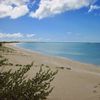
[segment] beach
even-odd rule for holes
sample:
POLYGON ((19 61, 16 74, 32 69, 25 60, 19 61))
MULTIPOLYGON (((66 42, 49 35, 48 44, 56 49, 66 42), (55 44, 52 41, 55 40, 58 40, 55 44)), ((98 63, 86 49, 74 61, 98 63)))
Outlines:
MULTIPOLYGON (((28 76, 31 77, 34 75, 33 71, 37 73, 38 67, 35 66, 41 66, 39 65, 43 64, 50 67, 53 71, 58 70, 58 72, 53 81, 52 84, 54 87, 54 88, 52 92, 49 96, 47 100, 100 100, 100 67, 95 66, 97 65, 81 63, 76 61, 73 61, 69 59, 59 58, 60 57, 49 56, 39 53, 26 50, 22 48, 20 48, 13 44, 6 44, 6 46, 15 50, 15 52, 14 53, 4 54, 5 57, 9 59, 9 62, 14 62, 12 63, 17 64, 18 63, 23 65, 27 64, 31 64, 29 63, 34 62, 34 65, 30 71, 29 70, 28 76)), ((14 67, 11 69, 16 70, 16 68, 14 67)))

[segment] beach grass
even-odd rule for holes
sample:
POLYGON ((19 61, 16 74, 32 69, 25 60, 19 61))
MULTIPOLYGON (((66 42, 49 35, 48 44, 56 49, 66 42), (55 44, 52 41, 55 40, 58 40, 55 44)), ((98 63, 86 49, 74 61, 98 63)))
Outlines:
POLYGON ((0 52, 3 53, 10 53, 14 52, 14 50, 10 48, 4 46, 0 46, 0 52))
MULTIPOLYGON (((33 75, 31 79, 28 79, 26 75, 29 70, 30 70, 33 65, 34 67, 34 63, 33 62, 30 64, 25 65, 19 64, 14 65, 12 61, 12 63, 9 63, 9 59, 5 58, 3 55, 1 56, 0 54, 0 69, 1 67, 0 72, 0 100, 42 100, 47 98, 52 91, 54 87, 52 85, 51 87, 51 82, 54 80, 55 76, 56 75, 58 71, 52 71, 49 66, 45 69, 43 69, 43 66, 45 65, 37 66, 41 68, 40 69, 35 75, 33 75), (15 67, 17 66, 20 68, 15 71, 11 71, 13 70, 11 69, 7 71, 6 71, 2 68, 7 66, 11 66, 15 67)), ((1 54, 4 53, 10 53, 8 52, 12 53, 13 51, 14 50, 7 47, 5 47, 1 45, 0 48, 0 52, 1 54)))
MULTIPOLYGON (((14 100, 25 100, 26 96, 28 99, 26 100, 32 100, 33 96, 35 98, 34 100, 43 100, 43 98, 47 98, 47 100, 99 100, 100 98, 100 67, 90 64, 86 64, 70 60, 71 59, 63 59, 63 58, 47 56, 36 52, 31 52, 21 48, 17 47, 15 46, 17 45, 9 44, 5 44, 7 45, 2 45, 7 49, 9 48, 12 49, 12 52, 7 52, 7 50, 1 50, 0 53, 0 61, 2 62, 0 68, 0 72, 1 76, 0 77, 2 77, 2 73, 8 81, 5 81, 3 80, 6 85, 2 84, 2 78, 0 78, 0 87, 0 94, 1 92, 0 96, 6 97, 6 100, 11 100, 13 97, 12 97, 9 99, 7 99, 7 98, 10 97, 9 95, 17 96, 15 97, 14 98, 14 100), (21 75, 23 76, 23 79, 17 77, 16 74, 19 75, 19 73, 21 72, 23 72, 20 74, 21 75), (36 80, 35 85, 33 83, 35 82, 32 80, 36 80), (57 73, 56 69, 60 71, 57 73), (52 76, 54 72, 55 74, 56 75, 52 76), (22 89, 20 91, 20 89, 22 85, 22 89), (17 97, 20 97, 17 99, 15 99, 17 97), (21 71, 23 70, 25 70, 24 72, 21 71), (19 96, 19 92, 21 95, 19 96), (20 84, 17 83, 20 82, 20 84), (4 87, 4 88, 1 87, 5 86, 4 87), (46 79, 48 80, 43 80, 46 79), (22 81, 17 81, 20 80, 22 81), (7 91, 4 90, 6 89, 7 91), (30 95, 33 94, 35 95, 30 95), (6 57, 6 61, 5 59, 6 57), (10 81, 9 79, 10 77, 10 81), (8 87, 7 85, 8 83, 8 87), (52 90, 53 88, 53 92, 52 90), (9 90, 9 94, 8 92, 9 90), (4 92, 4 96, 3 94, 4 92), (24 94, 25 92, 25 96, 24 94)), ((2 99, 0 98, 0 100, 4 100, 2 99)))

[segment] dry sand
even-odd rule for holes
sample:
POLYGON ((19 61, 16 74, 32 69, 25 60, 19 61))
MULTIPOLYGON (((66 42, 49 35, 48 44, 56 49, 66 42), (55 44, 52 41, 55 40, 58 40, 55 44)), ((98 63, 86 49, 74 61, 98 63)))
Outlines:
MULTIPOLYGON (((16 52, 11 54, 5 54, 6 58, 9 58, 9 61, 15 63, 13 64, 17 64, 17 63, 25 65, 26 64, 30 64, 33 60, 35 63, 34 67, 35 66, 38 66, 42 64, 46 65, 51 67, 52 70, 54 70, 58 69, 59 71, 54 80, 52 83, 52 85, 56 87, 54 89, 48 98, 48 100, 100 100, 100 67, 98 67, 94 65, 90 64, 86 64, 74 61, 70 61, 72 60, 57 57, 47 56, 39 53, 33 52, 19 48, 13 45, 6 45, 16 50, 16 52)), ((36 73, 37 69, 38 68, 33 68, 33 70, 30 70, 28 74, 31 77, 34 73, 33 74, 34 70, 36 73)))

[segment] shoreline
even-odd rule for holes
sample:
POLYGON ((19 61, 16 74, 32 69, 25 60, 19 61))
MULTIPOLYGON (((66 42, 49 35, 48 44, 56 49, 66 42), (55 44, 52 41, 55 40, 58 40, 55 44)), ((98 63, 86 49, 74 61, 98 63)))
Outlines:
MULTIPOLYGON (((25 49, 17 47, 16 46, 15 44, 8 44, 4 45, 15 50, 17 51, 13 54, 4 55, 11 61, 11 62, 19 64, 28 64, 32 62, 33 60, 35 63, 35 65, 33 67, 30 71, 29 70, 28 76, 33 76, 35 70, 36 73, 38 68, 39 67, 34 67, 35 66, 40 66, 42 64, 43 64, 50 67, 53 71, 54 70, 58 69, 58 73, 55 78, 53 82, 52 83, 53 86, 55 87, 51 94, 49 96, 47 100, 98 100, 100 99, 99 95, 100 97, 100 68, 93 65, 80 63, 78 62, 70 61, 72 60, 63 59, 56 57, 47 56, 40 53, 33 52, 28 51, 25 49), (97 92, 94 92, 95 91, 97 92)), ((14 66, 13 69, 16 69, 14 66)))
POLYGON ((39 52, 33 51, 28 49, 22 48, 16 45, 18 43, 12 43, 14 44, 11 43, 9 44, 6 45, 6 46, 15 50, 16 50, 24 55, 26 55, 31 56, 32 54, 32 58, 33 58, 35 62, 35 59, 39 62, 39 64, 51 65, 52 66, 53 64, 53 67, 56 66, 59 68, 70 68, 75 70, 76 72, 77 70, 76 71, 77 68, 80 72, 82 70, 83 71, 87 73, 87 72, 91 73, 91 72, 95 73, 92 71, 96 70, 98 74, 98 70, 100 70, 100 67, 97 66, 93 64, 81 63, 82 62, 72 60, 67 58, 61 57, 52 56, 43 54, 39 52), (36 58, 33 57, 33 56, 38 57, 36 58), (41 59, 38 59, 39 58, 41 59), (39 61, 40 60, 42 61, 39 61))
POLYGON ((69 58, 65 57, 57 56, 45 54, 37 51, 35 51, 21 47, 16 44, 20 44, 18 43, 10 43, 10 45, 8 44, 5 46, 9 46, 14 49, 18 49, 25 52, 31 53, 35 53, 41 55, 41 56, 52 57, 56 59, 60 59, 73 62, 77 63, 91 66, 100 67, 100 65, 89 63, 82 62, 77 60, 73 60, 69 58))

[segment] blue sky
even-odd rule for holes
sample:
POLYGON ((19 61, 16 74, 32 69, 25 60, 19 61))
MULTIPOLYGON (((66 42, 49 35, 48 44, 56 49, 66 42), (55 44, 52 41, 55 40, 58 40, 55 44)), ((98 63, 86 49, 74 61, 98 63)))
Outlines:
POLYGON ((66 42, 100 42, 100 0, 54 0, 53 1, 47 0, 21 0, 23 1, 17 0, 5 0, 3 1, 1 0, 0 7, 0 38, 1 42, 3 40, 24 40, 31 41, 29 40, 36 41, 52 41, 59 42, 57 41, 66 42))

